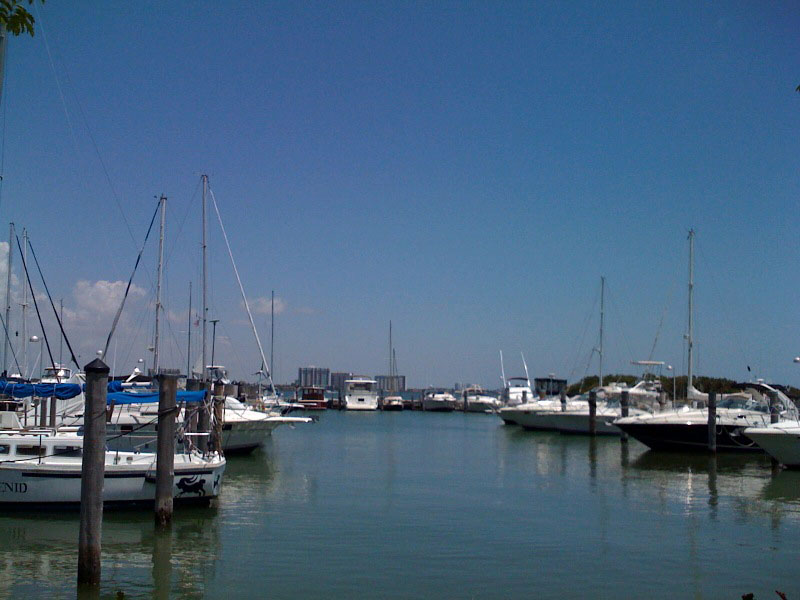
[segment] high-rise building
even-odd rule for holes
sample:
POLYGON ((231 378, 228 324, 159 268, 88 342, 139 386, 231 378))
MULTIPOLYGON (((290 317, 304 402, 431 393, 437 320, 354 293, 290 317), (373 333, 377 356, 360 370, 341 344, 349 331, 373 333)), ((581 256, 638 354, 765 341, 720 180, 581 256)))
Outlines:
POLYGON ((349 372, 332 372, 330 378, 330 388, 337 391, 341 394, 344 394, 345 381, 353 377, 353 373, 349 372))
POLYGON ((300 367, 298 371, 298 385, 302 387, 321 387, 326 388, 329 386, 330 378, 330 369, 310 366, 311 367, 300 367))
POLYGON ((386 376, 388 375, 377 375, 375 378, 379 392, 395 392, 399 393, 406 391, 406 379, 404 375, 386 376))

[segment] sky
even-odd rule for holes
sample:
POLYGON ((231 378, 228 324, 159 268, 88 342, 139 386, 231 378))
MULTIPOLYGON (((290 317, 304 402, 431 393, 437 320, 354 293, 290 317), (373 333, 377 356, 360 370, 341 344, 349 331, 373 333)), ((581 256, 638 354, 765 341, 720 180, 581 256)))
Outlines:
MULTIPOLYGON (((521 374, 523 352, 532 377, 552 373, 572 380, 597 372, 600 276, 606 277, 604 372, 637 373, 630 360, 664 360, 680 375, 686 371, 688 230, 695 229, 695 373, 800 385, 798 305, 800 108, 800 7, 794 2, 593 2, 53 2, 35 6, 37 35, 10 39, 0 110, 0 238, 10 221, 27 230, 55 303, 63 298, 66 333, 81 366, 92 360, 105 341, 161 193, 167 199, 161 366, 180 368, 199 361, 200 328, 193 326, 189 352, 189 283, 195 314, 200 304, 201 174, 207 173, 268 360, 270 352, 270 293, 276 292, 274 367, 277 382, 293 381, 300 365, 374 375, 388 370, 388 326, 392 320, 398 367, 410 386, 449 386, 459 381, 499 387, 501 349, 507 375, 521 374)), ((214 356, 237 378, 251 379, 261 362, 209 193, 209 318, 219 319, 214 356)), ((152 362, 158 231, 156 222, 106 358, 117 374, 152 362)), ((14 253, 10 330, 21 361, 22 271, 14 253)), ((40 278, 31 272, 52 353, 61 345, 40 278)), ((41 343, 29 345, 25 370, 35 370, 41 343)), ((41 334, 34 310, 28 310, 28 335, 41 334)))

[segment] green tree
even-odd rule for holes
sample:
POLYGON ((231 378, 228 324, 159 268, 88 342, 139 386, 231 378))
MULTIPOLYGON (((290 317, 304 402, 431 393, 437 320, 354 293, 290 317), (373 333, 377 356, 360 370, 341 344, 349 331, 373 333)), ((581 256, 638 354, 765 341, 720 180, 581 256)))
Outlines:
MULTIPOLYGON (((34 36, 34 29, 35 19, 32 14, 28 11, 25 5, 32 6, 36 0, 0 0, 0 25, 5 27, 5 29, 16 36, 25 33, 34 36)), ((40 1, 44 4, 44 0, 40 1)))

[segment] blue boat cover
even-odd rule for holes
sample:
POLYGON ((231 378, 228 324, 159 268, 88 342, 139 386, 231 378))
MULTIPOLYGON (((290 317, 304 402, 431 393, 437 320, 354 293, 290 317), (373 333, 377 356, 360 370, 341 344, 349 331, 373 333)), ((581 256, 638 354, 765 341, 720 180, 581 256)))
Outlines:
POLYGON ((0 379, 0 394, 4 394, 17 398, 40 397, 46 398, 55 396, 56 398, 64 400, 73 398, 81 394, 82 390, 81 385, 72 383, 55 383, 37 384, 10 382, 4 379, 0 379))
MULTIPOLYGON (((109 390, 107 397, 107 403, 123 404, 142 403, 151 403, 158 402, 159 398, 158 392, 112 392, 109 390)), ((205 399, 206 391, 204 390, 194 391, 178 390, 176 398, 177 402, 195 403, 201 402, 205 399)))

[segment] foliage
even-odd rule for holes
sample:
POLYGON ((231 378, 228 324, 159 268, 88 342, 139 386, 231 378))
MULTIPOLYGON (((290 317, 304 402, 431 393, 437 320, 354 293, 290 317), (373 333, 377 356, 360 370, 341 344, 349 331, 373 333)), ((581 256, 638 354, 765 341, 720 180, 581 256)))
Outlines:
MULTIPOLYGON (((693 385, 699 390, 706 393, 713 392, 719 394, 736 392, 735 381, 728 379, 703 376, 694 376, 693 385)), ((687 376, 679 376, 674 379, 663 375, 656 378, 661 382, 662 389, 666 392, 669 397, 674 397, 673 381, 679 397, 686 397, 687 376)), ((580 381, 569 386, 567 390, 568 396, 588 391, 598 385, 598 377, 594 375, 586 377, 580 381)), ((604 383, 618 382, 627 384, 632 387, 640 378, 634 375, 616 374, 604 375, 604 383)))
MULTIPOLYGON (((34 29, 35 19, 31 13, 26 9, 25 4, 29 6, 33 5, 36 0, 0 0, 0 25, 4 25, 7 31, 17 36, 22 33, 26 33, 32 36, 34 35, 34 29)), ((44 0, 40 1, 44 4, 44 0)))

